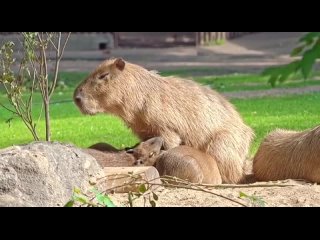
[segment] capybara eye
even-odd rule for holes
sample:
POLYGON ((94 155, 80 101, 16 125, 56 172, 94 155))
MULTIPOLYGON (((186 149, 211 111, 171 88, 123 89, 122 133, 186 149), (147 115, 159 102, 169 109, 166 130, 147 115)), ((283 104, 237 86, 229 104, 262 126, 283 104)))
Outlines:
POLYGON ((108 76, 109 74, 110 73, 105 73, 99 76, 100 81, 101 80, 108 76))
POLYGON ((153 152, 152 151, 149 155, 150 158, 154 156, 155 153, 153 152))

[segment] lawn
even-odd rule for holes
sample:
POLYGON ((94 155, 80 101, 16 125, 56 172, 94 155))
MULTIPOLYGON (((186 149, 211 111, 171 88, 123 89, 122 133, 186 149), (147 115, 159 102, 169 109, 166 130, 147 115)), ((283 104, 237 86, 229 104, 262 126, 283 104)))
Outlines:
MULTIPOLYGON (((78 146, 85 147, 98 142, 107 142, 119 148, 134 145, 138 140, 122 122, 122 121, 112 116, 105 115, 91 116, 82 116, 73 103, 72 98, 73 91, 78 82, 85 78, 86 73, 60 73, 60 87, 56 90, 51 107, 52 129, 52 140, 57 141, 72 143, 78 146)), ((267 97, 257 99, 231 100, 235 105, 247 123, 255 130, 256 138, 252 147, 252 153, 253 155, 262 139, 267 133, 276 128, 284 128, 301 130, 313 127, 319 123, 320 93, 310 93, 310 94, 295 96, 286 96, 274 98, 267 97)), ((197 72, 195 80, 203 84, 211 86, 222 92, 227 92, 239 90, 258 90, 271 88, 266 83, 268 79, 255 75, 204 76, 197 72)), ((5 122, 12 117, 12 114, 0 107, 0 127, 1 131, 0 144, 0 148, 16 144, 23 144, 32 141, 31 135, 26 128, 18 118, 14 118, 10 123, 5 122)), ((295 79, 279 86, 283 88, 298 87, 310 85, 319 85, 320 81, 316 80, 300 81, 295 79)), ((34 101, 35 116, 38 116, 41 109, 41 99, 39 94, 35 94, 34 101)), ((163 75, 180 75, 186 77, 190 77, 193 73, 189 71, 181 71, 177 72, 164 72, 163 75)), ((43 120, 37 120, 38 130, 41 136, 44 136, 43 120)), ((6 103, 6 97, 0 90, 0 103, 6 103)))

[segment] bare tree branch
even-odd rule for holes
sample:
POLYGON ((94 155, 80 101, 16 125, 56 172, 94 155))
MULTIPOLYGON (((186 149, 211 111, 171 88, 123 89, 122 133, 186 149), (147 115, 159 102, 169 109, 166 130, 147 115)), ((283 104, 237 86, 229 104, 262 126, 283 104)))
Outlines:
POLYGON ((55 65, 54 76, 52 84, 49 91, 49 97, 50 99, 56 86, 57 81, 58 77, 59 70, 60 64, 60 62, 63 56, 64 51, 70 37, 71 33, 72 32, 69 32, 63 45, 61 50, 61 44, 62 34, 63 33, 59 32, 58 39, 58 43, 56 53, 56 60, 55 65))

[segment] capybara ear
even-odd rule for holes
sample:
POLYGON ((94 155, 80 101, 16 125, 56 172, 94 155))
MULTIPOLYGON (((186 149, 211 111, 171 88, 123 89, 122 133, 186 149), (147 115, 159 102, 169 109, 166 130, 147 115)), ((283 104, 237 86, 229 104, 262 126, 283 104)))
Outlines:
POLYGON ((114 63, 114 64, 118 70, 119 69, 121 71, 123 71, 125 67, 125 61, 121 58, 117 58, 114 63))
POLYGON ((133 154, 135 152, 134 149, 128 149, 127 148, 126 153, 131 154, 133 154))
POLYGON ((163 144, 164 141, 162 137, 155 137, 153 138, 152 138, 146 141, 145 143, 146 143, 151 146, 152 144, 152 146, 156 146, 161 148, 163 144))

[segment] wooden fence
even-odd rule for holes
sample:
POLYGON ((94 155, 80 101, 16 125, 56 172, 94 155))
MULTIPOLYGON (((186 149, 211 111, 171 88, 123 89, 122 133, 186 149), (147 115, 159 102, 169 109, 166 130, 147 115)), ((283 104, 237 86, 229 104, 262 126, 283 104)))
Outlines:
POLYGON ((243 35, 252 33, 254 32, 196 32, 196 41, 197 45, 205 45, 205 44, 214 42, 219 41, 225 41, 225 40, 234 38, 239 37, 243 35))

